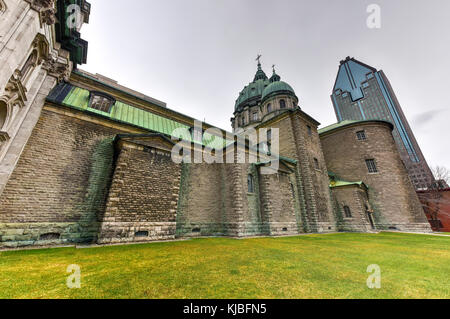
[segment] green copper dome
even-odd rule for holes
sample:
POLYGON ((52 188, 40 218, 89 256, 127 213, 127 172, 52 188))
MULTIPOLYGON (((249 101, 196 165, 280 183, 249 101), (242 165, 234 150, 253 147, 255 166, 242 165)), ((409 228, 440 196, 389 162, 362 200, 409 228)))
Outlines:
POLYGON ((270 82, 264 71, 262 70, 261 65, 258 60, 258 68, 254 78, 253 82, 249 83, 240 93, 235 105, 235 111, 247 105, 251 105, 255 104, 259 101, 264 90, 270 83, 270 82))
POLYGON ((294 91, 290 85, 285 82, 279 80, 282 78, 275 72, 275 65, 273 65, 273 74, 270 79, 266 75, 262 69, 259 60, 260 56, 258 56, 258 68, 253 81, 241 91, 235 105, 235 112, 241 112, 245 107, 258 105, 260 102, 264 102, 264 99, 280 94, 286 94, 297 98, 294 91))
POLYGON ((261 99, 264 101, 266 99, 279 94, 287 94, 296 97, 295 92, 291 86, 285 82, 281 81, 274 81, 268 86, 263 91, 261 99))
POLYGON ((267 78, 265 79, 260 79, 253 82, 252 82, 242 90, 236 102, 235 107, 236 111, 239 107, 243 107, 247 104, 250 104, 254 101, 259 101, 265 88, 269 86, 270 82, 267 78))

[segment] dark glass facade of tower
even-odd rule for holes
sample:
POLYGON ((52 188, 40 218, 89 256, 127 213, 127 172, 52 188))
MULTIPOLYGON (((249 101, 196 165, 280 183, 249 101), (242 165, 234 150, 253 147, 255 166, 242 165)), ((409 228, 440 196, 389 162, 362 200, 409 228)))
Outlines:
POLYGON ((431 185, 434 180, 433 176, 416 140, 393 90, 387 78, 382 70, 378 71, 374 68, 352 58, 348 57, 345 60, 341 61, 338 73, 331 97, 337 118, 339 122, 346 120, 359 120, 380 119, 389 121, 394 124, 394 128, 393 135, 403 161, 407 169, 412 182, 417 189, 423 189, 431 185))

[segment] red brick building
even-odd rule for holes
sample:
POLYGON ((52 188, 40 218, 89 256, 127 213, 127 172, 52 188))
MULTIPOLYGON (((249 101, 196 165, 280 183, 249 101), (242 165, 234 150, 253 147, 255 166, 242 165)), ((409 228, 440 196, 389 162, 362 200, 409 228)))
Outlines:
POLYGON ((447 188, 439 190, 426 190, 417 192, 420 200, 422 204, 426 215, 431 226, 434 231, 450 232, 450 188, 447 188))

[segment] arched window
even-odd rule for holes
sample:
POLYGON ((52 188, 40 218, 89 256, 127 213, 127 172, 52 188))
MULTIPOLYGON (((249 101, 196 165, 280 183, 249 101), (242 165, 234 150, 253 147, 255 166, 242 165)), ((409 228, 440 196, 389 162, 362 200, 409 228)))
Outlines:
POLYGON ((347 218, 351 218, 352 216, 350 208, 346 205, 345 204, 344 209, 345 217, 347 218))
POLYGON ((254 193, 254 182, 253 175, 249 174, 248 177, 248 192, 250 193, 254 193))
POLYGON ((280 103, 280 109, 282 109, 286 108, 286 101, 283 99, 281 99, 279 103, 280 103))
POLYGON ((272 111, 272 107, 270 102, 267 106, 267 113, 270 113, 272 111))
POLYGON ((3 101, 0 101, 0 131, 1 131, 6 123, 8 110, 7 108, 7 104, 3 101))
POLYGON ((34 68, 35 68, 37 64, 38 54, 36 50, 33 50, 33 51, 28 58, 24 65, 20 71, 21 77, 22 82, 26 82, 25 81, 32 72, 34 68))

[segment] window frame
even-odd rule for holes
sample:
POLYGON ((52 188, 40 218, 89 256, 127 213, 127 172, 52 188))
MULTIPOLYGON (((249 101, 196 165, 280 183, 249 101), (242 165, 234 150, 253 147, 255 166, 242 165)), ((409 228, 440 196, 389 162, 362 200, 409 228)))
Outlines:
POLYGON ((89 98, 89 102, 88 107, 95 110, 106 113, 110 114, 112 110, 112 108, 116 102, 115 98, 103 92, 95 91, 90 91, 89 98), (96 107, 95 108, 94 99, 97 97, 103 100, 100 108, 96 107), (106 100, 109 103, 105 105, 107 107, 103 107, 106 100))
POLYGON ((379 170, 375 159, 373 158, 369 159, 365 159, 365 163, 369 174, 375 174, 379 173, 379 170))
POLYGON ((314 165, 314 169, 319 170, 320 170, 320 164, 318 159, 314 157, 313 159, 314 165))
POLYGON ((344 217, 347 218, 352 218, 352 213, 350 207, 347 205, 343 205, 344 213, 344 217))
POLYGON ((255 192, 254 182, 254 178, 252 174, 248 174, 247 177, 247 184, 248 188, 247 190, 249 194, 254 194, 255 192))
POLYGON ((358 141, 363 141, 367 140, 367 136, 365 132, 365 130, 360 130, 356 132, 356 136, 358 141))

